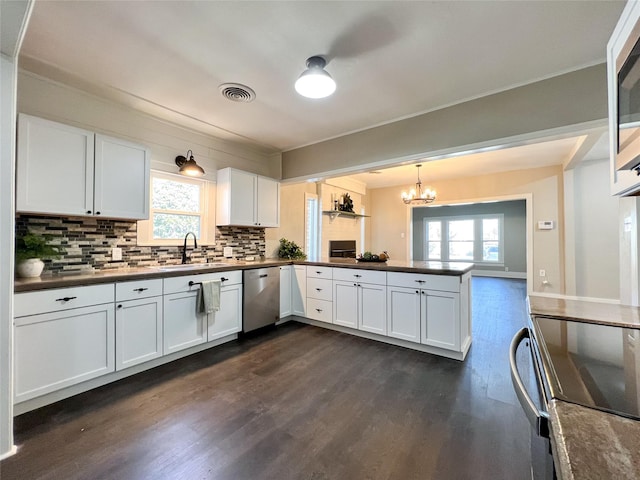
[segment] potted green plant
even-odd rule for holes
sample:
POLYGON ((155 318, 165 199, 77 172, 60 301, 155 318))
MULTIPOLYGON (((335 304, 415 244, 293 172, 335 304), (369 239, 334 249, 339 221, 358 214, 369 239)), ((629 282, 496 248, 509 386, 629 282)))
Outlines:
POLYGON ((306 255, 298 245, 294 242, 288 240, 282 237, 279 241, 280 243, 278 253, 279 258, 294 259, 305 259, 306 255))
POLYGON ((19 277, 27 278, 40 276, 44 267, 44 263, 41 259, 52 258, 59 258, 62 252, 60 248, 48 244, 49 239, 45 236, 32 233, 28 230, 26 234, 16 236, 15 247, 16 272, 19 277))

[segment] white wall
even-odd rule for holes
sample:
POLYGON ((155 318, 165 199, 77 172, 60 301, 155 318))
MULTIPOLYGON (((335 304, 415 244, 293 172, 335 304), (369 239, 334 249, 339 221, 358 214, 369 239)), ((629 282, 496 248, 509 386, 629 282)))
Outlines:
POLYGON ((0 459, 11 452, 13 447, 12 368, 13 270, 14 208, 13 200, 14 196, 13 181, 14 176, 15 90, 16 66, 11 58, 1 55, 0 60, 0 187, 0 459))
MULTIPOLYGON (((531 291, 554 293, 564 293, 564 282, 562 220, 563 176, 561 166, 548 167, 472 177, 459 178, 432 182, 431 186, 438 192, 437 203, 446 204, 461 202, 523 198, 531 198, 531 217, 527 219, 532 232, 532 245, 528 246, 533 252, 532 272, 545 268, 549 285, 543 285, 541 279, 531 276, 531 291), (550 231, 538 231, 534 226, 538 220, 553 220, 557 227, 550 231)), ((410 216, 408 207, 400 200, 401 186, 378 189, 369 190, 371 210, 371 243, 373 251, 388 250, 393 259, 409 259, 410 216)))
POLYGON ((609 164, 608 160, 579 164, 575 169, 564 172, 564 193, 566 294, 582 297, 613 299, 620 299, 620 256, 618 230, 619 198, 609 195, 609 164))
POLYGON ((20 71, 18 78, 18 112, 41 117, 67 124, 144 144, 151 149, 152 169, 176 173, 178 168, 175 164, 175 156, 186 155, 188 149, 193 151, 196 162, 204 168, 206 173, 205 178, 212 181, 216 181, 216 170, 228 166, 274 178, 280 178, 280 155, 252 146, 234 143, 203 134, 190 129, 161 120, 135 110, 127 106, 108 101, 74 88, 44 78, 25 71, 20 71))
POLYGON ((13 339, 13 292, 14 220, 15 216, 14 197, 14 182, 17 69, 17 59, 32 7, 32 1, 12 2, 0 1, 0 8, 0 460, 16 451, 13 445, 13 380, 12 375, 13 339))

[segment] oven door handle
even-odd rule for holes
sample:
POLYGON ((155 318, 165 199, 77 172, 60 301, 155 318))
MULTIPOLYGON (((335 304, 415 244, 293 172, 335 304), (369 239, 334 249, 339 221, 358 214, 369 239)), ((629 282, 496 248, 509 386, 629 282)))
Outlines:
MULTIPOLYGON (((525 327, 518 331, 513 338, 511 342, 509 356, 512 383, 514 387, 515 392, 528 420, 536 430, 537 435, 545 438, 549 438, 549 418, 548 413, 537 408, 527 391, 518 371, 516 355, 518 347, 523 340, 530 339, 530 330, 525 327)), ((541 384, 538 388, 543 388, 541 384)))

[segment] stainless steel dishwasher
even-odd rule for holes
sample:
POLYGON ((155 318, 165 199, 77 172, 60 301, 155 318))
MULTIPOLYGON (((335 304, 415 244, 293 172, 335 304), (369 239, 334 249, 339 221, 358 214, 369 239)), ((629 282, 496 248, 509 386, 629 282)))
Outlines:
POLYGON ((243 332, 248 332, 267 325, 273 324, 278 321, 279 317, 280 287, 280 271, 279 267, 267 267, 269 268, 252 269, 243 271, 243 332))

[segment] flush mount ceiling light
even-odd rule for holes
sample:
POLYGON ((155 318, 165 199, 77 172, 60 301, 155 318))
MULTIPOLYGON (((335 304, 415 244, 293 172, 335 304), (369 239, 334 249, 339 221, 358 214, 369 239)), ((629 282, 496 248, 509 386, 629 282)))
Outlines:
POLYGON ((407 204, 427 204, 435 201, 436 197, 436 191, 428 188, 422 191, 422 183, 420 179, 419 170, 422 165, 419 164, 415 166, 418 168, 418 180, 415 185, 415 188, 413 188, 407 193, 403 191, 401 196, 404 203, 407 204))
POLYGON ((298 93, 304 97, 317 99, 326 97, 332 94, 336 88, 336 83, 329 74, 324 69, 326 63, 325 59, 319 56, 314 56, 307 59, 306 64, 308 68, 299 77, 295 84, 295 88, 298 93))
POLYGON ((180 174, 188 176, 201 176, 205 174, 205 171, 195 162, 192 151, 188 150, 186 157, 181 155, 176 157, 175 160, 176 165, 180 167, 179 172, 180 174))

